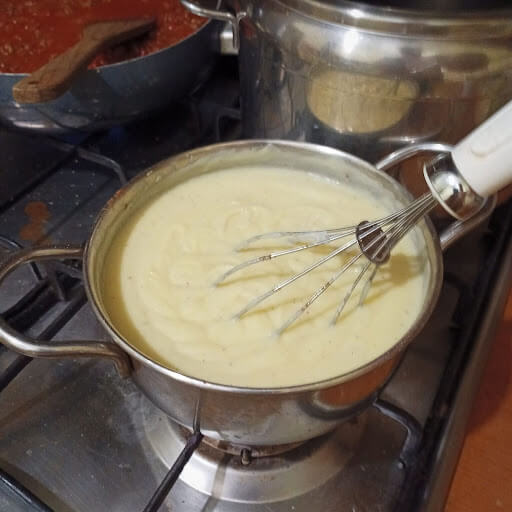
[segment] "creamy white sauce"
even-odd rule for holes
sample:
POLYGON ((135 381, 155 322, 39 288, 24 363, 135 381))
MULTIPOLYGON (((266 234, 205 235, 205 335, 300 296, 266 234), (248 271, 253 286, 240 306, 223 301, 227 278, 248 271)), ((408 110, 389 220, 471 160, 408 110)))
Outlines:
POLYGON ((304 384, 337 376, 366 364, 391 348, 410 327, 418 316, 425 294, 424 264, 409 236, 396 247, 389 262, 379 269, 364 304, 359 307, 360 285, 356 290, 334 327, 329 324, 338 304, 364 264, 364 257, 321 296, 303 316, 279 337, 272 335, 354 252, 337 257, 268 299, 238 321, 232 316, 253 298, 327 254, 342 242, 304 251, 246 268, 215 288, 213 282, 233 265, 283 246, 281 242, 261 242, 252 249, 236 253, 233 248, 249 237, 266 232, 335 228, 381 217, 390 213, 366 193, 304 172, 263 168, 242 168, 215 172, 191 179, 167 191, 133 216, 115 237, 105 263, 103 301, 114 326, 131 345, 152 359, 181 373, 217 383, 253 387, 273 387, 304 384))

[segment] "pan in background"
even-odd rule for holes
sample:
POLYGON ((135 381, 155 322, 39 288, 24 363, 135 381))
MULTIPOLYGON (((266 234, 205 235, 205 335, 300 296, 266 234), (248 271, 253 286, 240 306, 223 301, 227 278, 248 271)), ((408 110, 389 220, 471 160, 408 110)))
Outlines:
POLYGON ((72 131, 82 131, 89 132, 128 122, 138 117, 144 117, 182 97, 206 80, 212 68, 219 50, 220 24, 210 21, 185 39, 174 45, 146 56, 88 70, 76 80, 68 92, 59 98, 50 102, 27 105, 21 105, 14 101, 12 94, 13 85, 27 75, 6 73, 0 74, 0 123, 12 128, 25 129, 47 134, 60 134, 72 131))

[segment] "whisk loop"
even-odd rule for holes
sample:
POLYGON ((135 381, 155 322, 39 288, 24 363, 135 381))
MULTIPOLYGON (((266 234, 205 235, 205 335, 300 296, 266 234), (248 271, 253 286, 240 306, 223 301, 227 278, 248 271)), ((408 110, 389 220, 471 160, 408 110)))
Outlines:
MULTIPOLYGON (((254 264, 301 251, 307 249, 323 245, 355 233, 355 228, 344 228, 337 230, 332 230, 308 232, 273 232, 255 236, 243 242, 234 249, 238 252, 248 247, 252 244, 260 240, 266 239, 289 238, 289 241, 300 241, 304 242, 306 237, 317 237, 317 241, 307 244, 289 249, 274 252, 251 259, 241 263, 233 267, 218 278, 214 283, 215 286, 227 279, 228 277, 242 269, 254 264), (322 234, 325 234, 324 238, 320 238, 322 234)), ((311 270, 317 266, 314 266, 311 270)))
POLYGON ((367 260, 349 289, 340 302, 331 321, 332 326, 336 323, 353 293, 366 274, 371 270, 360 295, 359 305, 363 305, 379 266, 389 260, 390 252, 396 245, 419 220, 436 206, 437 202, 431 193, 427 193, 400 210, 381 219, 372 222, 364 221, 355 226, 317 231, 283 232, 273 232, 255 236, 241 243, 236 249, 240 251, 261 240, 286 238, 290 243, 302 243, 302 245, 269 253, 243 262, 233 267, 219 277, 214 284, 218 285, 235 273, 252 265, 337 241, 350 236, 355 236, 297 274, 275 285, 269 290, 251 301, 233 317, 240 318, 271 296, 357 244, 360 251, 353 256, 337 272, 309 297, 307 301, 276 331, 277 336, 281 334, 300 318, 319 297, 362 257, 367 260))

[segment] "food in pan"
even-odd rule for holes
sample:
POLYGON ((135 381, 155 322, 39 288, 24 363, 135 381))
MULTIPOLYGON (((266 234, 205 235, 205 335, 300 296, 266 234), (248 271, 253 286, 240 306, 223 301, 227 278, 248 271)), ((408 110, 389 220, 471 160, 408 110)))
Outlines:
POLYGON ((363 366, 390 349, 415 321, 422 307, 426 283, 422 257, 410 235, 395 248, 389 262, 379 270, 363 306, 358 305, 359 294, 355 293, 334 327, 328 323, 341 298, 359 270, 359 266, 330 288, 297 323, 278 337, 271 335, 343 262, 339 259, 329 262, 288 288, 281 291, 239 320, 232 316, 250 300, 287 276, 295 274, 331 248, 323 246, 246 269, 216 288, 213 281, 231 266, 263 252, 265 244, 255 250, 236 252, 232 250, 242 240, 261 232, 350 225, 363 218, 374 219, 388 213, 375 199, 359 190, 304 172, 280 169, 239 168, 220 171, 190 179, 166 191, 132 216, 114 238, 105 266, 103 298, 111 322, 130 344, 155 361, 185 374, 218 383, 254 387, 273 387, 295 385, 328 379, 363 366))
POLYGON ((399 243, 388 262, 378 272, 364 304, 359 306, 359 292, 353 295, 334 327, 329 322, 339 302, 360 269, 358 265, 325 293, 296 323, 277 337, 272 334, 293 312, 341 266, 350 253, 331 261, 275 295, 238 320, 232 316, 253 298, 283 279, 296 273, 333 248, 324 246, 267 262, 241 271, 215 288, 214 281, 230 267, 251 257, 268 252, 268 240, 247 251, 237 252, 233 250, 241 241, 259 233, 280 230, 319 229, 353 224, 363 218, 374 219, 390 213, 368 193, 315 175, 289 169, 241 168, 219 171, 190 179, 166 191, 134 214, 116 235, 106 258, 102 295, 111 323, 131 345, 156 362, 187 375, 218 383, 252 387, 277 387, 303 384, 335 377, 367 364, 391 348, 415 322, 422 308, 427 279, 421 252, 410 234, 399 243))
POLYGON ((90 67, 96 67, 150 54, 161 49, 172 46, 198 30, 208 20, 191 14, 177 0, 2 0, 0 4, 0 73, 30 73, 41 67, 53 57, 62 53, 76 43, 79 39, 83 28, 86 24, 97 21, 156 16, 157 28, 148 35, 132 42, 120 45, 101 54, 94 61, 90 67))

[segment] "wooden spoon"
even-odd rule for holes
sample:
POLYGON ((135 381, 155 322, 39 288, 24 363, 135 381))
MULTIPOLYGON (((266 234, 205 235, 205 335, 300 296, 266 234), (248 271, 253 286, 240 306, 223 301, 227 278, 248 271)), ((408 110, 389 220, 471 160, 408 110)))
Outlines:
POLYGON ((73 46, 63 53, 54 58, 37 70, 14 85, 12 91, 14 99, 19 103, 37 103, 53 100, 65 93, 69 88, 77 75, 86 68, 98 53, 109 47, 135 37, 142 35, 155 27, 156 22, 155 18, 141 18, 127 20, 105 21, 92 23, 84 27, 81 39, 73 46))

